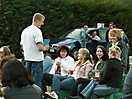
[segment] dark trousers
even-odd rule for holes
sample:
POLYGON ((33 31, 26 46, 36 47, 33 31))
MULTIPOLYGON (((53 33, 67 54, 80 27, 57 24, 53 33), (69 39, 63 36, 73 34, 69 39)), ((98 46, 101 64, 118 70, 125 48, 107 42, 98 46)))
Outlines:
POLYGON ((88 85, 91 80, 84 78, 78 78, 75 82, 71 90, 70 95, 70 96, 74 96, 79 95, 79 94, 87 85, 87 83, 88 85))
POLYGON ((48 73, 44 73, 42 79, 42 85, 43 95, 46 91, 47 93, 46 85, 51 85, 52 83, 52 81, 53 75, 48 73))

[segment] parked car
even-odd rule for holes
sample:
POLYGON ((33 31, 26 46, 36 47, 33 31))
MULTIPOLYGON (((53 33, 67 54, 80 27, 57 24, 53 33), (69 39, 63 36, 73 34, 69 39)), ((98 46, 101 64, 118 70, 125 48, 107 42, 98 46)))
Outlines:
MULTIPOLYGON (((82 43, 79 40, 80 32, 81 28, 76 28, 78 29, 73 29, 69 31, 60 37, 52 41, 50 41, 49 46, 50 44, 49 54, 54 57, 57 57, 57 51, 59 47, 59 46, 64 44, 68 46, 70 50, 70 54, 76 61, 77 57, 78 51, 81 47, 80 43, 82 43)), ((89 40, 86 42, 86 46, 87 48, 93 56, 94 56, 96 49, 97 45, 101 45, 105 47, 106 49, 108 42, 106 40, 106 31, 110 28, 106 27, 101 28, 103 27, 99 28, 90 28, 88 29, 88 33, 91 34, 94 32, 92 31, 96 31, 98 36, 102 39, 98 41, 94 40, 89 40)), ((124 31, 122 30, 124 29, 120 29, 121 31, 124 35, 124 37, 123 38, 126 43, 130 42, 129 41, 124 31)))

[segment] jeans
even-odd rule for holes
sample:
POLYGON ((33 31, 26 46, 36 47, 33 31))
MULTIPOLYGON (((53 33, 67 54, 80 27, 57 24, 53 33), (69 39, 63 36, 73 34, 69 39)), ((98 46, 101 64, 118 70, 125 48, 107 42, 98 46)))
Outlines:
POLYGON ((41 89, 42 87, 42 83, 41 83, 43 72, 43 61, 38 62, 30 61, 26 61, 26 66, 29 71, 31 75, 34 80, 34 83, 40 87, 41 89))
POLYGON ((70 77, 63 76, 56 74, 53 76, 52 85, 52 91, 55 91, 58 95, 59 93, 60 88, 62 90, 64 90, 71 89, 75 81, 75 79, 73 77, 69 76, 70 77))
POLYGON ((93 90, 96 85, 95 83, 98 81, 95 80, 91 80, 89 84, 80 92, 82 96, 85 96, 83 97, 88 98, 92 92, 93 90))
POLYGON ((116 93, 120 90, 117 88, 113 88, 109 86, 108 86, 105 84, 102 85, 96 85, 96 86, 91 94, 91 98, 89 99, 99 99, 99 96, 104 96, 116 93))
POLYGON ((46 86, 47 85, 51 85, 52 83, 53 74, 45 73, 44 72, 42 79, 42 86, 43 94, 47 91, 46 86))

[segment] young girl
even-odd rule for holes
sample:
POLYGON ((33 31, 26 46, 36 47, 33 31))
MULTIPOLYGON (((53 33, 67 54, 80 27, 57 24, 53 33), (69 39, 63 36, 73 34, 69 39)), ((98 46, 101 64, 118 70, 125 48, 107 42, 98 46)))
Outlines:
POLYGON ((44 93, 49 97, 54 99, 58 98, 59 90, 61 89, 65 90, 67 89, 71 89, 71 87, 72 87, 74 83, 77 78, 87 78, 87 75, 90 70, 91 70, 92 66, 92 57, 89 51, 90 50, 88 50, 85 48, 81 48, 80 50, 79 48, 78 55, 78 60, 75 64, 75 66, 73 74, 69 74, 68 76, 64 76, 58 75, 57 74, 53 76, 52 83, 52 91, 51 93, 47 92, 44 93))

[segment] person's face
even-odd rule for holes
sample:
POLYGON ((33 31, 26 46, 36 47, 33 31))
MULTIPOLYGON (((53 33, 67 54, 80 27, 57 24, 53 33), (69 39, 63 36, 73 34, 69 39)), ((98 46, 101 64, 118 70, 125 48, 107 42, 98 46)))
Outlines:
POLYGON ((113 54, 110 50, 108 53, 109 59, 113 57, 113 54))
POLYGON ((113 29, 113 24, 109 24, 109 28, 112 29, 113 29))
POLYGON ((44 25, 44 18, 40 19, 42 20, 36 20, 37 22, 37 27, 40 28, 41 28, 42 25, 44 25))
POLYGON ((66 50, 62 50, 60 51, 60 55, 62 58, 66 58, 67 54, 67 51, 66 50))
POLYGON ((79 50, 78 54, 78 58, 79 60, 83 60, 84 58, 84 56, 79 50))
POLYGON ((85 26, 84 29, 85 31, 88 30, 88 26, 85 26))
POLYGON ((93 37, 96 36, 96 35, 97 34, 95 30, 92 35, 93 37))
POLYGON ((0 52, 0 57, 2 57, 6 54, 4 52, 0 52))
POLYGON ((103 55, 104 55, 101 48, 97 48, 96 52, 96 56, 100 59, 102 59, 103 55))
POLYGON ((117 43, 118 42, 118 38, 115 36, 111 36, 110 38, 112 42, 113 43, 117 43))

